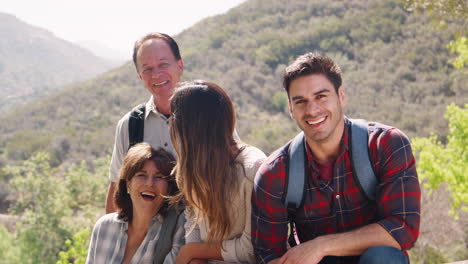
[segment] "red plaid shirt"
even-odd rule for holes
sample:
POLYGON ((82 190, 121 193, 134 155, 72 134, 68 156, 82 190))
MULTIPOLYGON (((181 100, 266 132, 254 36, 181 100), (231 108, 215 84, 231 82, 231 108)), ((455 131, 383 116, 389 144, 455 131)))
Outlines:
MULTIPOLYGON (((415 242, 419 233, 420 209, 420 190, 415 165, 415 161, 408 138, 399 130, 395 128, 378 124, 373 132, 369 134, 369 152, 374 169, 379 182, 376 191, 376 201, 369 201, 364 195, 354 177, 348 147, 350 123, 345 118, 345 130, 340 145, 340 153, 335 161, 333 177, 331 181, 320 179, 310 150, 307 146, 308 172, 303 204, 296 212, 295 223, 300 241, 307 241, 326 234, 346 232, 371 223, 378 223, 393 236, 403 250, 410 248, 415 242)), ((257 172, 252 199, 252 242, 254 247, 257 263, 266 263, 283 255, 287 251, 288 223, 288 215, 287 208, 284 204, 287 178, 286 173, 288 158, 289 143, 269 156, 257 172)))

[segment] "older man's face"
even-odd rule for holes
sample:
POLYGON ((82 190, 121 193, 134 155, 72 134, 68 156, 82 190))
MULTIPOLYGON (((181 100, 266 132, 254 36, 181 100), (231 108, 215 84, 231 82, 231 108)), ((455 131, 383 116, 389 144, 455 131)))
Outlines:
POLYGON ((169 45, 164 40, 158 39, 151 39, 144 42, 139 49, 137 55, 137 61, 139 77, 144 83, 144 85, 153 96, 155 101, 156 102, 169 103, 169 100, 173 93, 175 88, 180 81, 183 71, 183 61, 176 59, 169 45))

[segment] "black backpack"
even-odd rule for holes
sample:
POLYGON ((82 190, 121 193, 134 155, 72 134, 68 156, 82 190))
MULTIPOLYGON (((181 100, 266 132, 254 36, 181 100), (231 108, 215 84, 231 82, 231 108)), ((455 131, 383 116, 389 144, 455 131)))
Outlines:
POLYGON ((129 149, 134 145, 138 143, 143 142, 144 132, 144 127, 145 107, 146 105, 147 104, 143 103, 133 108, 130 114, 129 119, 129 149))

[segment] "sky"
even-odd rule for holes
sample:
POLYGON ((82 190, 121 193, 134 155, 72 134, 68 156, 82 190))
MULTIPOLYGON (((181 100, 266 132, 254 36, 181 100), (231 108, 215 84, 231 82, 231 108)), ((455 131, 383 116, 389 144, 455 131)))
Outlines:
POLYGON ((76 43, 82 44, 91 42, 109 48, 130 59, 131 53, 135 40, 149 32, 162 32, 171 35, 176 35, 206 17, 221 14, 247 0, 171 0, 167 1, 157 0, 43 0, 39 1, 33 0, 1 0, 0 12, 12 14, 24 22, 53 32, 58 37, 76 43))

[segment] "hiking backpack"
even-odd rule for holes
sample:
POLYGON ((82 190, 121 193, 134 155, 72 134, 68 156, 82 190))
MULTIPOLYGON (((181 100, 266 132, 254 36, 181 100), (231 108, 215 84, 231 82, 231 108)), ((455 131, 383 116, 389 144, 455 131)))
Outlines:
MULTIPOLYGON (((376 123, 367 121, 360 119, 349 119, 351 126, 350 138, 349 142, 351 151, 350 154, 353 170, 353 174, 361 190, 370 201, 375 201, 375 192, 378 182, 371 164, 368 147, 368 135, 374 128, 376 123)), ((290 244, 294 244, 295 239, 293 237, 294 233, 293 226, 294 226, 292 217, 295 215, 296 211, 300 206, 304 197, 304 191, 307 172, 305 166, 305 139, 302 131, 293 139, 290 145, 289 150, 288 181, 286 195, 284 203, 287 207, 290 220, 291 235, 289 240, 290 244)))
POLYGON ((144 127, 145 107, 146 103, 143 103, 133 108, 130 114, 129 119, 129 128, 128 132, 129 138, 129 149, 134 145, 138 143, 143 142, 144 134, 144 127))

